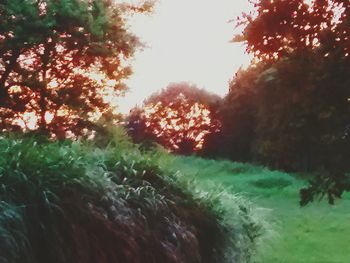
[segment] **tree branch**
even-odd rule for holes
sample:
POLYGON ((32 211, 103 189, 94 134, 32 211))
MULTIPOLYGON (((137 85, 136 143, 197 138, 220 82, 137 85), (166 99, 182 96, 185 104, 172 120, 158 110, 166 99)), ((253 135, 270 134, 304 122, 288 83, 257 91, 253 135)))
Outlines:
POLYGON ((6 65, 5 70, 0 80, 0 105, 3 104, 3 103, 8 96, 8 87, 5 87, 5 84, 10 74, 15 66, 17 62, 17 60, 20 54, 20 50, 18 49, 14 49, 11 57, 8 64, 6 65))

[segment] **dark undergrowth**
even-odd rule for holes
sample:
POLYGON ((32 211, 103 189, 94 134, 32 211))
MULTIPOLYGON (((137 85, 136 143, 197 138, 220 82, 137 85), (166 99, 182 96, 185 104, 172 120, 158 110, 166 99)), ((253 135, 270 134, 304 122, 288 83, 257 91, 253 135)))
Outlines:
POLYGON ((177 174, 170 174, 156 165, 160 152, 141 153, 120 130, 115 130, 113 134, 91 141, 74 142, 70 141, 53 142, 43 138, 35 137, 3 136, 0 141, 0 263, 78 263, 177 262, 247 262, 254 253, 256 242, 262 232, 262 227, 254 218, 251 207, 243 201, 236 199, 234 209, 229 210, 222 199, 229 200, 221 194, 211 194, 200 192, 190 183, 178 178, 177 174))

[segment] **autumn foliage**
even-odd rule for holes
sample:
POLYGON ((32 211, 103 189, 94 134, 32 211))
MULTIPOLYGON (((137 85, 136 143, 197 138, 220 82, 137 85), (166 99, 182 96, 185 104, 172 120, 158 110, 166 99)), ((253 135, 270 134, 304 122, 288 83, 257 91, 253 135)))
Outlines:
POLYGON ((130 114, 134 117, 129 120, 133 121, 128 125, 133 129, 131 134, 136 135, 138 126, 138 136, 140 136, 140 129, 143 129, 144 133, 142 133, 144 137, 152 138, 156 141, 172 151, 183 154, 189 154, 195 151, 202 149, 206 135, 213 133, 218 132, 220 128, 220 122, 214 117, 213 110, 213 106, 220 99, 216 96, 208 93, 186 83, 179 83, 170 85, 159 93, 152 95, 145 103, 144 107, 130 114))

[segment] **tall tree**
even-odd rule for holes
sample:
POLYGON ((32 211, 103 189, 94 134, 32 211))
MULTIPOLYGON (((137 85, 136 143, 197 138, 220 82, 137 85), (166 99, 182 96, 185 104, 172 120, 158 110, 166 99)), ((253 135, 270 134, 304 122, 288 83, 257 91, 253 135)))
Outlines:
POLYGON ((73 134, 78 135, 83 133, 85 129, 91 126, 91 120, 111 111, 110 107, 104 99, 104 93, 111 92, 115 95, 119 94, 126 88, 122 81, 132 72, 124 61, 130 57, 139 43, 136 37, 129 33, 125 26, 125 12, 144 11, 142 7, 119 5, 115 1, 103 0, 6 0, 0 2, 0 129, 5 130, 23 128, 38 129, 55 137, 61 138, 73 134))
POLYGON ((260 76, 268 67, 266 64, 261 63, 257 65, 252 65, 245 70, 241 69, 236 73, 229 85, 229 91, 219 108, 219 115, 222 126, 220 135, 222 138, 222 147, 220 154, 223 154, 227 158, 237 161, 252 161, 254 155, 252 147, 256 136, 255 132, 257 120, 256 121, 257 109, 257 101, 259 94, 259 90, 256 84, 260 76))
POLYGON ((315 195, 327 194, 331 202, 343 192, 350 190, 350 185, 347 181, 346 174, 350 169, 349 163, 346 158, 350 153, 350 144, 344 133, 345 128, 350 122, 350 105, 348 100, 350 96, 349 75, 350 70, 349 47, 350 32, 348 27, 350 20, 350 1, 334 0, 314 0, 309 4, 302 0, 273 0, 260 0, 255 2, 255 11, 250 14, 246 14, 240 19, 239 24, 244 26, 243 33, 235 38, 236 41, 244 41, 247 45, 247 52, 254 55, 256 63, 269 63, 269 67, 258 75, 252 85, 256 92, 256 111, 255 135, 252 147, 256 156, 266 163, 287 169, 316 171, 322 179, 316 179, 310 187, 302 191, 303 203, 312 200, 315 195))

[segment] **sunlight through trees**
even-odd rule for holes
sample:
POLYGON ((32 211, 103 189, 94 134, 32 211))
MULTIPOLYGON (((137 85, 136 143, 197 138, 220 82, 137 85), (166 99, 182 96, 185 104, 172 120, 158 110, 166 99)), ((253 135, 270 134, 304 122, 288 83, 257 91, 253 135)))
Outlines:
POLYGON ((39 0, 23 1, 19 0, 3 1, 0 5, 0 130, 28 129, 32 130, 39 129, 41 133, 46 133, 58 138, 62 138, 72 135, 79 135, 91 126, 91 119, 107 114, 113 114, 112 109, 104 98, 104 92, 107 87, 114 97, 126 88, 122 81, 130 75, 131 71, 126 62, 133 54, 135 49, 139 44, 138 39, 127 30, 123 13, 128 12, 144 12, 149 6, 142 7, 119 5, 111 1, 103 0, 89 1, 67 0, 63 1, 39 0))

